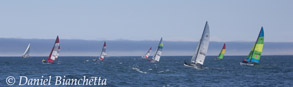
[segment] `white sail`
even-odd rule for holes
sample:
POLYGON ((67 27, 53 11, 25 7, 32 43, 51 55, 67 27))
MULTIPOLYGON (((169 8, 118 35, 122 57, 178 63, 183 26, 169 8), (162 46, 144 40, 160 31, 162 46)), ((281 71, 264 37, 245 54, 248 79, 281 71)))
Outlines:
POLYGON ((148 59, 148 57, 149 57, 152 50, 152 48, 149 48, 149 50, 147 52, 142 58, 148 59))
POLYGON ((104 60, 104 58, 107 54, 106 53, 106 43, 105 41, 100 55, 100 60, 104 60))
POLYGON ((153 57, 153 62, 159 62, 162 52, 163 46, 163 42, 161 41, 163 41, 162 37, 161 39, 158 46, 157 50, 154 56, 153 57))
POLYGON ((25 58, 29 57, 30 49, 30 43, 29 43, 25 51, 26 52, 24 52, 22 57, 25 58))
POLYGON ((195 53, 192 58, 191 61, 192 63, 199 64, 203 65, 208 49, 210 38, 209 27, 208 22, 206 22, 203 33, 202 32, 202 36, 197 46, 195 53))

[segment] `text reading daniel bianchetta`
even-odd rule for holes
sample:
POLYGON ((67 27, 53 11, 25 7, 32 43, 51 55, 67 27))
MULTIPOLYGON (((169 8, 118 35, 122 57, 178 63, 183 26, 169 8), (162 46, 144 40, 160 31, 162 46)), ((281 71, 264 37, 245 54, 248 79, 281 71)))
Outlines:
POLYGON ((42 76, 39 78, 34 77, 32 78, 25 76, 19 76, 19 79, 17 79, 12 76, 8 76, 6 79, 7 86, 8 85, 13 85, 26 86, 24 85, 39 86, 43 85, 46 86, 50 85, 61 86, 67 86, 65 85, 72 86, 80 86, 78 85, 85 86, 92 86, 92 85, 96 86, 103 85, 107 85, 107 80, 106 78, 98 77, 90 77, 84 76, 80 78, 68 78, 65 76, 45 76, 47 77, 42 76), (19 81, 16 81, 17 80, 19 81))

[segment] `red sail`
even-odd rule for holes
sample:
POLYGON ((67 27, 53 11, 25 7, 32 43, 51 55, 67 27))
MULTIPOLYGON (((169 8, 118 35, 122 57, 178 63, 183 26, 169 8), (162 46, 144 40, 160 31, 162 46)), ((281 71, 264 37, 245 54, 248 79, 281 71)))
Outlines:
POLYGON ((105 56, 106 56, 106 42, 104 42, 104 43, 100 57, 100 60, 103 61, 105 56))
POLYGON ((59 39, 58 35, 57 37, 53 47, 47 60, 48 63, 52 63, 58 58, 60 49, 59 39))

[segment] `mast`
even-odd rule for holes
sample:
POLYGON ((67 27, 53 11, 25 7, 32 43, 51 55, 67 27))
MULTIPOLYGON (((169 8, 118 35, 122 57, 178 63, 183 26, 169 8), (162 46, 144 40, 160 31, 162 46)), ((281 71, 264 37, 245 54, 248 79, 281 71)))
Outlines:
POLYGON ((154 56, 153 55, 153 60, 157 61, 158 63, 160 59, 160 57, 162 53, 161 51, 162 51, 163 46, 162 39, 163 41, 162 37, 161 37, 158 47, 154 56))
MULTIPOLYGON (((192 57, 191 62, 194 63, 198 63, 195 61, 199 59, 198 58, 200 51, 202 49, 202 45, 204 44, 202 44, 204 39, 206 39, 206 36, 208 40, 209 38, 209 31, 207 32, 208 27, 209 29, 208 22, 207 20, 202 34, 202 35, 197 47, 197 49, 195 55, 192 57)), ((203 61, 199 61, 203 63, 204 59, 203 61)), ((207 45, 209 44, 207 43, 206 43, 207 45)), ((206 56, 205 54, 204 57, 206 56)))
POLYGON ((29 43, 24 53, 23 54, 23 58, 25 58, 29 57, 30 47, 30 43, 29 43))
POLYGON ((247 58, 249 58, 249 62, 251 62, 252 58, 253 57, 256 46, 257 43, 259 39, 261 32, 262 34, 263 27, 261 27, 261 29, 258 35, 258 37, 255 42, 253 49, 251 53, 253 53, 247 58))
POLYGON ((60 49, 59 38, 59 36, 57 36, 57 37, 54 44, 49 56, 47 60, 49 62, 47 63, 52 63, 58 58, 60 49))
POLYGON ((253 48, 251 50, 248 56, 248 57, 243 60, 244 61, 251 63, 259 63, 259 62, 263 48, 264 42, 264 34, 263 27, 261 27, 261 29, 259 33, 256 41, 253 48))
POLYGON ((221 51, 220 52, 217 58, 218 59, 223 59, 226 47, 225 42, 224 44, 221 51))
POLYGON ((104 56, 106 56, 106 42, 104 40, 104 44, 100 55, 100 59, 101 61, 104 60, 104 56))
POLYGON ((151 46, 147 52, 144 57, 147 59, 149 57, 151 50, 152 52, 152 48, 151 46))

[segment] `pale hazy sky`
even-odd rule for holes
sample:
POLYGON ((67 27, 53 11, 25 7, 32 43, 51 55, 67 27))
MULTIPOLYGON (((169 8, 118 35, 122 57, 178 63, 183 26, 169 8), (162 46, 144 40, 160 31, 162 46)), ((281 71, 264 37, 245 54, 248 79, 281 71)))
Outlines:
POLYGON ((293 29, 291 25, 293 25, 293 0, 0 0, 0 38, 22 38, 29 39, 33 38, 46 39, 55 39, 57 34, 62 39, 74 39, 97 40, 114 40, 118 39, 137 40, 159 40, 162 35, 164 40, 175 41, 198 41, 201 35, 206 20, 209 21, 211 36, 211 41, 255 41, 261 26, 264 26, 265 38, 265 42, 293 42, 293 39, 287 39, 293 37, 293 29))

